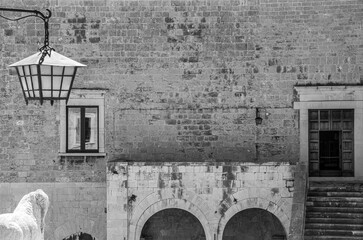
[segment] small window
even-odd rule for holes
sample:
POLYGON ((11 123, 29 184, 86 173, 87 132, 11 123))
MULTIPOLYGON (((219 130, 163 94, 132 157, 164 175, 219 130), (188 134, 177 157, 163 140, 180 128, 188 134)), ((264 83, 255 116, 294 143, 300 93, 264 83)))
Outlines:
POLYGON ((67 132, 66 140, 67 152, 99 152, 99 121, 98 106, 67 106, 67 132))
POLYGON ((60 140, 60 145, 59 156, 105 156, 105 131, 104 127, 105 123, 105 98, 106 90, 98 89, 72 89, 68 102, 64 101, 60 101, 60 122, 59 126, 60 140))

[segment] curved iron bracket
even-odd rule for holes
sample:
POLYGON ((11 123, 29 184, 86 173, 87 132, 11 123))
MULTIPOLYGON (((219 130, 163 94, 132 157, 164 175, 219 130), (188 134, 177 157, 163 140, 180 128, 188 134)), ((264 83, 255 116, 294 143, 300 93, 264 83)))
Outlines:
POLYGON ((17 21, 24 18, 28 17, 32 17, 32 16, 41 18, 41 19, 45 21, 45 20, 50 18, 52 14, 50 10, 48 9, 45 10, 48 12, 47 15, 45 15, 41 12, 37 10, 18 9, 8 8, 0 8, 0 11, 9 12, 21 12, 28 13, 32 13, 35 15, 28 15, 23 17, 17 18, 12 19, 4 16, 3 17, 0 13, 0 17, 4 18, 11 21, 17 21))
POLYGON ((55 50, 53 48, 49 47, 49 27, 48 23, 49 19, 52 15, 51 11, 48 9, 46 9, 47 13, 47 15, 46 15, 41 12, 37 10, 18 9, 8 8, 0 8, 0 11, 11 12, 17 12, 32 13, 29 15, 24 16, 17 18, 9 18, 4 16, 0 14, 0 17, 12 21, 17 21, 25 18, 32 17, 37 17, 43 20, 45 33, 44 34, 44 44, 39 50, 42 54, 41 59, 40 57, 39 64, 42 64, 46 55, 50 56, 51 52, 51 51, 55 50))

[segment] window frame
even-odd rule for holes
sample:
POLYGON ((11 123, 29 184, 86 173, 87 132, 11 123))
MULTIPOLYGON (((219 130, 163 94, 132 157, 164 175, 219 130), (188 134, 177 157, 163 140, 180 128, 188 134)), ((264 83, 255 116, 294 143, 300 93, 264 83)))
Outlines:
POLYGON ((106 156, 105 149, 105 95, 108 90, 102 89, 72 89, 68 103, 64 100, 60 101, 60 113, 59 117, 60 125, 59 123, 60 143, 59 141, 60 146, 58 155, 61 156, 106 156), (67 106, 98 106, 98 152, 83 152, 79 151, 75 152, 67 152, 67 132, 67 106))
POLYGON ((98 153, 99 151, 99 106, 94 106, 90 105, 86 106, 76 106, 72 105, 70 106, 66 106, 66 152, 69 153, 98 153), (80 136, 80 148, 79 150, 69 149, 69 137, 68 133, 69 127, 69 109, 71 109, 72 108, 76 108, 80 109, 80 127, 81 131, 80 136), (97 132, 97 140, 96 138, 97 145, 97 149, 86 149, 85 129, 86 109, 87 108, 95 108, 97 111, 97 117, 96 115, 97 120, 97 124, 96 128, 97 132))

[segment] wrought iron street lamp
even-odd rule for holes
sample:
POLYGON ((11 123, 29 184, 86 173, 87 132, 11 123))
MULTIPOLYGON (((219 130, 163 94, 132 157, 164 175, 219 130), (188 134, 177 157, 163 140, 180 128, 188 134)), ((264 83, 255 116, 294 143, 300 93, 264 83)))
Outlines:
POLYGON ((52 106, 54 100, 68 100, 73 83, 78 68, 87 66, 86 65, 79 63, 56 52, 53 48, 49 46, 49 29, 48 23, 51 16, 51 11, 47 9, 48 14, 46 15, 36 10, 15 9, 7 8, 0 8, 0 11, 31 13, 28 15, 14 19, 13 19, 0 15, 1 17, 11 21, 17 21, 29 17, 37 17, 43 20, 45 29, 44 44, 37 53, 8 66, 15 68, 19 78, 25 100, 27 105, 29 100, 39 100, 42 105, 44 100, 50 100, 52 106))

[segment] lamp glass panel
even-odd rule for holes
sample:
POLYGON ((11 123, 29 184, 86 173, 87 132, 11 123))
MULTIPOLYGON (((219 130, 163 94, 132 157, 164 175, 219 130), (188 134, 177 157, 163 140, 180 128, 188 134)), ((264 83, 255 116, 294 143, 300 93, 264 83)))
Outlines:
POLYGON ((53 96, 51 97, 55 98, 58 98, 60 94, 60 91, 56 90, 53 90, 52 92, 53 96))
POLYGON ((75 67, 65 67, 64 75, 73 75, 74 73, 75 67))
POLYGON ((46 75, 50 75, 51 73, 51 66, 44 65, 40 65, 41 73, 43 76, 46 75))
POLYGON ((61 94, 61 98, 66 98, 68 94, 68 92, 66 91, 62 91, 61 94))
POLYGON ((35 90, 34 93, 34 97, 38 98, 39 96, 40 98, 40 91, 39 90, 35 90))
POLYGON ((23 71, 22 66, 17 66, 19 67, 15 67, 18 69, 19 75, 20 76, 24 76, 24 72, 23 71))
POLYGON ((33 89, 38 90, 39 90, 39 85, 38 76, 36 75, 34 76, 32 76, 33 88, 33 89))
POLYGON ((63 67, 59 66, 53 66, 53 75, 62 75, 63 71, 63 67))
POLYGON ((59 90, 61 87, 62 77, 60 76, 54 76, 53 79, 53 90, 59 90))
POLYGON ((24 67, 24 74, 26 75, 30 75, 30 67, 31 66, 27 65, 25 66, 24 67))
POLYGON ((27 85, 29 90, 33 90, 32 80, 30 76, 25 77, 26 79, 27 85))
POLYGON ((33 76, 32 79, 33 85, 34 97, 40 97, 40 90, 39 85, 38 76, 33 76))
MULTIPOLYGON (((44 76, 44 74, 41 79, 42 88, 45 90, 50 90, 51 88, 51 77, 49 76, 44 76)), ((43 72, 41 73, 43 74, 43 72)))
POLYGON ((72 79, 72 77, 66 77, 66 75, 63 79, 62 88, 62 90, 69 90, 72 79))
POLYGON ((51 91, 43 90, 42 93, 43 97, 46 98, 50 98, 51 96, 51 91))
POLYGON ((37 65, 30 65, 31 74, 33 75, 37 75, 38 74, 38 70, 37 65))
POLYGON ((20 78, 22 86, 24 91, 27 91, 28 89, 25 78, 26 77, 22 76, 20 78))

